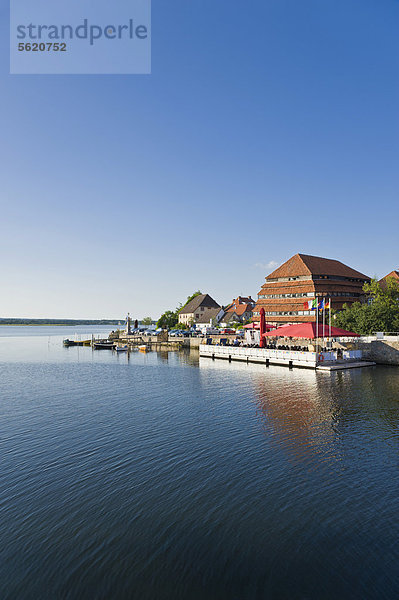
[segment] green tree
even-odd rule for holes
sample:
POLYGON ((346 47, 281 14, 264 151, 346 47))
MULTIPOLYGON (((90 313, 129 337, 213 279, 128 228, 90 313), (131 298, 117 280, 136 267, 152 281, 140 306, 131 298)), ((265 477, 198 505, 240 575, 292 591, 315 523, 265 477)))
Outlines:
POLYGON ((399 331, 399 283, 390 277, 382 286, 374 279, 368 284, 366 283, 363 288, 367 298, 367 303, 363 304, 356 302, 350 306, 344 304, 344 309, 334 315, 334 324, 345 329, 361 334, 371 334, 377 331, 384 331, 388 332, 399 331))
POLYGON ((192 296, 187 297, 187 301, 183 305, 179 307, 179 310, 188 304, 191 300, 195 298, 196 296, 201 295, 202 292, 199 290, 198 290, 191 295, 192 296))
POLYGON ((178 316, 176 312, 172 311, 165 311, 157 322, 157 326, 158 328, 169 329, 173 328, 177 323, 178 321, 178 316))
MULTIPOLYGON (((157 327, 170 329, 174 327, 178 322, 178 314, 181 309, 190 301, 197 296, 201 294, 201 290, 197 290, 197 291, 187 298, 187 300, 184 305, 180 304, 176 307, 175 311, 165 311, 161 316, 157 323, 157 327)), ((181 329, 188 329, 189 325, 178 324, 181 329)))
POLYGON ((152 324, 152 318, 150 317, 147 317, 143 318, 141 322, 143 324, 141 325, 145 325, 148 326, 152 324))

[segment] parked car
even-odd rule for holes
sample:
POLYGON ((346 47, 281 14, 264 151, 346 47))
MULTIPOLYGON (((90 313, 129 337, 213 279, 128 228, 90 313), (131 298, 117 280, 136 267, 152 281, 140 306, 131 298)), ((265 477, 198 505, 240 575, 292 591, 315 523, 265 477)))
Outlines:
POLYGON ((225 329, 221 329, 220 332, 222 334, 236 334, 236 330, 232 328, 223 328, 225 329))

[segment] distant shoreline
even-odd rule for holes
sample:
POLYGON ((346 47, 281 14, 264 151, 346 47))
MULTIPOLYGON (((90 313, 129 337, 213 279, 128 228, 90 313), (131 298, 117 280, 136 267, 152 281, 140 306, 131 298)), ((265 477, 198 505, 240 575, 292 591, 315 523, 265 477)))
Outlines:
POLYGON ((119 326, 120 321, 106 322, 93 322, 83 321, 73 322, 67 321, 63 322, 57 321, 58 322, 44 321, 37 321, 21 322, 19 319, 17 322, 7 321, 0 321, 0 326, 70 326, 74 327, 83 325, 86 326, 119 326))

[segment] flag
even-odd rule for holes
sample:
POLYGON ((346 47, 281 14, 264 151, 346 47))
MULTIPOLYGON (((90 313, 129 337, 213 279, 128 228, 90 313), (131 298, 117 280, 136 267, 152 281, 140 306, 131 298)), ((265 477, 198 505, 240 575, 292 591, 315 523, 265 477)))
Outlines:
POLYGON ((321 310, 324 308, 325 308, 325 303, 324 299, 322 300, 318 303, 318 309, 321 310))
POLYGON ((330 309, 330 300, 327 300, 325 303, 325 307, 326 309, 330 309))
POLYGON ((315 298, 313 301, 309 301, 309 309, 312 310, 316 310, 317 308, 317 301, 315 298))

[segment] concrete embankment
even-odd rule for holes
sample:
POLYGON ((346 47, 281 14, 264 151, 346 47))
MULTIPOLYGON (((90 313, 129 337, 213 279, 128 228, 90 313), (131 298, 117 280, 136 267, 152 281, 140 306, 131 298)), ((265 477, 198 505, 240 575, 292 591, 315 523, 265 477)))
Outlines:
POLYGON ((399 366, 399 341, 398 336, 393 336, 391 337, 387 336, 383 339, 376 339, 374 336, 369 338, 361 338, 358 343, 358 348, 363 351, 363 356, 366 360, 370 360, 378 364, 392 365, 399 366))
MULTIPOLYGON (((110 336, 110 338, 121 343, 127 343, 133 346, 136 346, 142 344, 150 344, 154 346, 162 346, 169 347, 172 349, 180 348, 199 349, 200 344, 204 342, 204 338, 195 337, 191 338, 185 337, 174 337, 165 335, 155 336, 128 335, 123 334, 119 336, 110 336)), ((225 338, 229 336, 212 336, 214 344, 219 342, 220 338, 225 338)), ((233 335, 232 339, 234 339, 233 335)))

